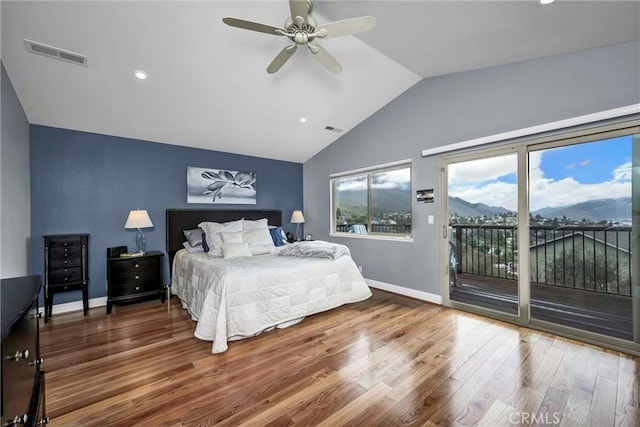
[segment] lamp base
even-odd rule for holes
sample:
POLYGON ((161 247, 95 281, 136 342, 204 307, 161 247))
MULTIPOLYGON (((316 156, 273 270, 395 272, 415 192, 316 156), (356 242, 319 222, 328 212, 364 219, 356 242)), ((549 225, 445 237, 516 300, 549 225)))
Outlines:
POLYGON ((300 243, 302 235, 301 226, 299 222, 297 225, 296 223, 296 228, 295 233, 296 241, 300 243))
POLYGON ((143 254, 145 253, 146 247, 146 238, 142 230, 138 228, 138 231, 136 235, 136 243, 138 251, 138 253, 143 254))

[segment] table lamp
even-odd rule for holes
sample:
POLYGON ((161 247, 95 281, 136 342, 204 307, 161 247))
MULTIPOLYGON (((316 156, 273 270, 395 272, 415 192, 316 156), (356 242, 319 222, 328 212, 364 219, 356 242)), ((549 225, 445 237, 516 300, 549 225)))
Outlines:
POLYGON ((146 247, 146 238, 141 228, 150 228, 154 226, 146 210, 132 210, 129 214, 126 222, 124 228, 127 229, 137 229, 136 239, 136 243, 139 253, 144 254, 146 247))
POLYGON ((296 229, 295 233, 297 242, 301 240, 302 231, 301 233, 301 224, 305 223, 305 220, 303 214, 301 210, 294 210, 291 217, 290 221, 292 224, 296 224, 296 229))

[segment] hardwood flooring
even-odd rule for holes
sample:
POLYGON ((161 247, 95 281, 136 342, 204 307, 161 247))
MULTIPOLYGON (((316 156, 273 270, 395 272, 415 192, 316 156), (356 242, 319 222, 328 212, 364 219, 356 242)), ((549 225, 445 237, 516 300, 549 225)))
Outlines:
POLYGON ((103 308, 91 310, 86 318, 81 312, 54 316, 41 330, 41 344, 46 374, 46 407, 52 426, 168 426, 252 425, 263 426, 307 425, 332 426, 346 425, 503 426, 509 425, 640 426, 640 358, 381 291, 373 290, 373 298, 310 317, 289 329, 269 331, 257 337, 230 343, 227 353, 211 355, 211 343, 193 338, 194 325, 175 297, 162 306, 157 300, 117 307, 109 317, 103 308))

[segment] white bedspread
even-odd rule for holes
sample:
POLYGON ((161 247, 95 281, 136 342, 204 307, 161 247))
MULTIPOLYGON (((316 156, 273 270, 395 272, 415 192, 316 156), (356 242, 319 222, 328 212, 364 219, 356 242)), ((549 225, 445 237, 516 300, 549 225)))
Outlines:
POLYGON ((183 306, 197 323, 194 335, 199 339, 213 341, 212 353, 222 353, 228 349, 227 341, 254 336, 265 330, 275 327, 285 327, 295 323, 305 316, 324 311, 346 304, 366 299, 372 294, 353 260, 348 256, 343 256, 335 260, 268 255, 228 259, 214 258, 204 253, 190 253, 181 249, 174 258, 171 292, 179 297, 183 306))

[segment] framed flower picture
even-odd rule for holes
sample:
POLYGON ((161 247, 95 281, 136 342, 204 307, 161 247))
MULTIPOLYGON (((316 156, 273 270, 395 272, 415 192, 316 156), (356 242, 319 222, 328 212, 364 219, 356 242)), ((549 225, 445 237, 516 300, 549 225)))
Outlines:
POLYGON ((234 171, 219 169, 192 167, 187 167, 187 203, 212 204, 256 204, 256 174, 252 172, 234 171))

